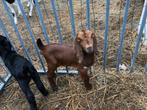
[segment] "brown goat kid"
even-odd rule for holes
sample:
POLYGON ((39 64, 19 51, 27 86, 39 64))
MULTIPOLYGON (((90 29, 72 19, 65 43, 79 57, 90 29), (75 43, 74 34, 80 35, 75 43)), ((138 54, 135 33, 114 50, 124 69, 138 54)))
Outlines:
POLYGON ((95 55, 97 48, 97 46, 96 37, 94 33, 88 30, 83 30, 78 33, 73 45, 68 45, 64 44, 60 45, 61 44, 55 44, 43 45, 43 44, 40 38, 37 40, 37 44, 42 54, 45 58, 48 66, 48 79, 53 91, 57 91, 58 89, 58 88, 55 82, 55 75, 54 71, 55 71, 57 67, 62 66, 72 66, 77 68, 83 81, 86 88, 88 90, 92 89, 92 85, 89 82, 89 77, 87 73, 88 71, 88 67, 92 66, 94 63, 95 55))

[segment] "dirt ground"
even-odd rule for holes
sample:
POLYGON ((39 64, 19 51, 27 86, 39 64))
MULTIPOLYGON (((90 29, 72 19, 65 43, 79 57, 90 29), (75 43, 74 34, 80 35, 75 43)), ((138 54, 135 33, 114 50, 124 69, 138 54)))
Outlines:
MULTIPOLYGON (((133 74, 128 74, 127 70, 121 74, 117 74, 115 70, 116 62, 117 51, 119 44, 119 38, 121 30, 123 18, 124 8, 124 4, 122 0, 110 0, 110 11, 108 43, 108 56, 107 54, 108 67, 107 74, 102 74, 104 73, 101 66, 102 65, 103 43, 104 38, 105 22, 105 7, 106 5, 104 0, 91 0, 90 9, 91 26, 93 30, 97 36, 98 44, 98 53, 97 60, 95 64, 95 73, 91 75, 91 81, 93 85, 93 89, 90 91, 86 91, 82 84, 82 82, 78 76, 72 76, 59 77, 57 80, 60 89, 57 93, 53 93, 50 88, 47 81, 46 76, 41 76, 44 83, 49 89, 50 93, 48 97, 44 98, 36 89, 33 83, 31 83, 32 89, 35 94, 38 105, 41 110, 65 110, 63 109, 72 110, 140 110, 147 110, 147 104, 146 81, 147 83, 146 77, 143 73, 143 68, 147 60, 147 48, 142 45, 140 47, 139 53, 136 61, 135 70, 133 74)), ((122 59, 122 63, 129 67, 134 48, 137 35, 137 28, 139 21, 143 4, 141 1, 131 0, 131 7, 129 8, 129 12, 126 30, 124 44, 122 59)), ((25 99, 16 82, 12 80, 11 84, 6 87, 6 89, 2 95, 0 95, 0 110, 28 110, 28 105, 25 99)), ((72 43, 70 18, 67 0, 57 0, 57 7, 63 39, 65 43, 72 43)), ((50 42, 59 42, 58 37, 54 16, 50 4, 50 0, 43 0, 39 3, 43 14, 44 22, 46 26, 48 33, 50 37, 50 42)), ((20 15, 18 18, 18 28, 27 49, 30 55, 34 65, 37 69, 41 69, 40 61, 37 56, 34 48, 31 42, 32 40, 24 22, 22 17, 20 15)), ((86 5, 85 0, 74 0, 73 4, 75 20, 76 32, 85 27, 86 23, 86 5)), ((0 17, 3 21, 9 33, 11 41, 12 41, 19 54, 23 55, 23 49, 19 42, 14 29, 13 29, 1 2, 0 0, 0 7, 2 7, 0 13, 0 17)), ((43 33, 41 27, 39 23, 39 19, 35 10, 32 17, 28 17, 35 39, 40 38, 44 40, 43 33)), ((1 64, 0 69, 0 75, 3 76, 5 70, 1 64)), ((26 7, 26 3, 24 3, 25 9, 28 13, 28 8, 26 7)), ((2 33, 0 30, 0 34, 2 33)))

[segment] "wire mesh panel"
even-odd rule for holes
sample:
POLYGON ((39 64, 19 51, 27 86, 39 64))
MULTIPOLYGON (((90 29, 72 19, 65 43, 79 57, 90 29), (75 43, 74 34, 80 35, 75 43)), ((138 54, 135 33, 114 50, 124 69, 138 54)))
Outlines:
POLYGON ((1 58, 0 59, 0 91, 3 90, 4 87, 8 81, 11 77, 11 75, 5 66, 1 58))

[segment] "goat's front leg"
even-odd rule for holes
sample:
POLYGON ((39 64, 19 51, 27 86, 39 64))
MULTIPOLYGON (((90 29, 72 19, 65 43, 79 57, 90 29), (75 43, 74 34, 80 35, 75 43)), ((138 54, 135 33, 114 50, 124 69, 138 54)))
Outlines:
POLYGON ((30 5, 30 0, 27 0, 27 7, 31 6, 30 5))
POLYGON ((25 80, 18 80, 19 85, 26 97, 30 105, 30 110, 38 110, 37 106, 34 95, 33 94, 29 86, 29 81, 25 80))
POLYGON ((48 68, 48 79, 51 87, 53 91, 58 91, 58 86, 56 84, 56 74, 54 73, 55 69, 51 68, 48 68))
MULTIPOLYGON (((15 3, 17 7, 18 11, 18 15, 22 15, 22 14, 19 4, 17 0, 15 0, 15 3)), ((20 0, 20 2, 21 2, 21 1, 20 0)))
POLYGON ((34 5, 34 0, 30 0, 30 6, 29 15, 31 18, 32 14, 34 5))
POLYGON ((11 11, 12 14, 14 19, 14 23, 17 24, 17 18, 16 13, 12 6, 12 4, 7 3, 7 5, 11 11))
POLYGON ((87 73, 88 73, 88 68, 80 67, 81 68, 78 68, 79 73, 80 71, 80 75, 82 79, 84 82, 85 87, 87 90, 91 90, 92 88, 92 86, 89 82, 89 77, 87 73))

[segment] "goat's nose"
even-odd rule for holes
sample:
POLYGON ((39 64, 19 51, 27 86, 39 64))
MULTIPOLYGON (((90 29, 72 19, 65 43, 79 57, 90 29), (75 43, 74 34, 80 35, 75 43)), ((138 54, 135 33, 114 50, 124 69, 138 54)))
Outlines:
POLYGON ((93 51, 93 47, 88 47, 87 49, 88 53, 92 53, 93 51))

